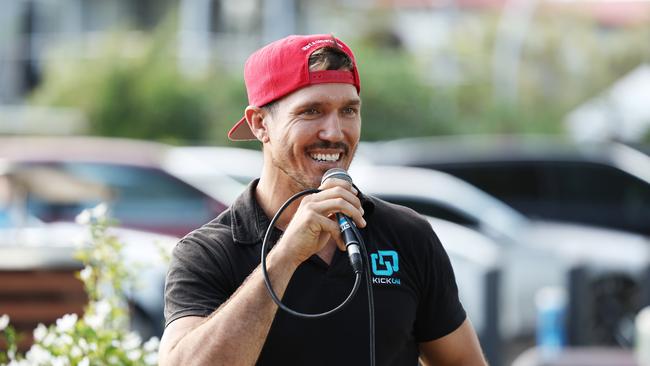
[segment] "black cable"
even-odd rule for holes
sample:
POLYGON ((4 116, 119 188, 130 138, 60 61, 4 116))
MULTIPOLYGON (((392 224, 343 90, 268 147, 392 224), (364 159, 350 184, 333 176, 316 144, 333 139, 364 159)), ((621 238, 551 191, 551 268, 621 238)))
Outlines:
POLYGON ((294 195, 285 202, 274 216, 271 221, 263 239, 261 251, 261 266, 265 284, 273 301, 284 311, 298 317, 305 318, 318 318, 330 315, 340 310, 347 305, 348 305, 358 290, 361 280, 361 273, 355 273, 355 283, 348 297, 338 306, 326 312, 314 314, 310 313, 302 313, 291 309, 282 303, 273 289, 269 280, 266 265, 266 258, 267 252, 266 248, 273 228, 275 223, 282 213, 292 202, 301 197, 308 194, 318 193, 320 190, 314 189, 310 189, 298 193, 294 195))
POLYGON ((372 284, 371 271, 368 252, 362 236, 358 229, 353 225, 351 225, 359 241, 363 256, 366 260, 364 261, 366 266, 366 277, 367 297, 369 320, 369 334, 370 366, 375 366, 375 342, 376 344, 375 335, 375 322, 374 301, 374 297, 372 284))
MULTIPOLYGON (((310 189, 298 193, 289 198, 280 208, 271 220, 267 229, 262 243, 261 252, 261 264, 264 281, 268 291, 272 299, 280 309, 288 313, 301 318, 319 318, 327 316, 339 311, 347 305, 356 294, 360 285, 361 273, 355 273, 355 281, 352 290, 345 300, 338 306, 326 312, 316 314, 304 313, 293 310, 282 303, 273 289, 268 276, 266 265, 267 245, 276 222, 287 207, 297 199, 305 195, 321 192, 317 189, 310 189)), ((359 241, 363 254, 365 265, 369 321, 370 359, 370 366, 375 366, 375 332, 374 299, 372 287, 372 279, 370 273, 369 257, 365 243, 361 234, 355 225, 351 225, 359 241)))

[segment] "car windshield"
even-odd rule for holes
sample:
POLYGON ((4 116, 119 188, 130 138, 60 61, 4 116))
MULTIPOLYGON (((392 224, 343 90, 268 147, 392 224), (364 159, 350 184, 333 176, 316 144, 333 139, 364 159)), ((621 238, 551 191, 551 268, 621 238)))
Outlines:
POLYGON ((396 203, 408 206, 420 212, 470 226, 479 226, 484 230, 488 230, 499 236, 516 237, 529 224, 529 220, 520 213, 504 203, 464 181, 447 174, 435 171, 415 168, 395 167, 375 167, 358 169, 356 176, 360 178, 355 180, 362 189, 369 189, 368 193, 374 194, 396 203), (391 179, 400 176, 399 180, 391 179))
POLYGON ((456 208, 467 215, 474 217, 482 226, 499 234, 510 237, 517 237, 519 233, 529 222, 527 218, 507 205, 495 198, 473 186, 462 181, 458 180, 455 184, 447 184, 441 189, 437 198, 456 208))

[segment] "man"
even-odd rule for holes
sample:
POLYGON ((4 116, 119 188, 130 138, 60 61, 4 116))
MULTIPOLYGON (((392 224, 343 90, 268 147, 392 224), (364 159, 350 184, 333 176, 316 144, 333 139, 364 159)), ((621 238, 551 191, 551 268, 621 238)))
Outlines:
POLYGON ((301 319, 279 311, 267 292, 259 266, 261 240, 272 216, 291 195, 309 188, 319 188, 321 192, 307 196, 287 209, 274 228, 273 247, 267 258, 267 268, 273 288, 285 304, 298 311, 316 313, 326 311, 341 303, 352 287, 354 276, 346 255, 334 214, 340 212, 350 217, 361 230, 373 261, 373 284, 376 314, 376 352, 378 365, 416 365, 419 356, 426 365, 485 365, 475 333, 458 300, 456 284, 448 258, 428 223, 410 210, 363 195, 342 179, 329 179, 321 185, 321 177, 330 167, 348 169, 359 140, 361 124, 360 82, 354 57, 347 45, 329 35, 289 36, 255 52, 246 63, 244 72, 249 102, 245 115, 228 133, 232 140, 257 139, 263 144, 264 165, 260 180, 253 182, 231 207, 213 221, 185 237, 175 249, 166 284, 166 329, 161 342, 160 364, 168 365, 368 365, 368 318, 365 291, 361 289, 350 304, 340 312, 322 319, 301 319))

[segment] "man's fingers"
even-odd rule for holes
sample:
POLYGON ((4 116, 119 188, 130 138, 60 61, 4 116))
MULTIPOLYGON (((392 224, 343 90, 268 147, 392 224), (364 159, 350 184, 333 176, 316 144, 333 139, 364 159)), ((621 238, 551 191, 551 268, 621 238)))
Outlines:
POLYGON ((358 227, 366 227, 366 222, 362 215, 361 211, 344 199, 339 197, 340 198, 332 198, 327 200, 315 202, 311 202, 307 204, 308 207, 326 217, 329 217, 336 213, 343 213, 352 219, 358 227))
POLYGON ((349 191, 354 193, 355 195, 358 193, 351 183, 345 180, 337 178, 329 178, 318 188, 321 190, 326 190, 337 186, 342 187, 349 191))
POLYGON ((324 201, 330 199, 342 198, 348 202, 355 207, 355 208, 363 213, 363 210, 360 199, 351 192, 341 187, 337 186, 320 192, 312 195, 306 200, 307 202, 312 201, 324 201))
POLYGON ((341 234, 339 226, 336 220, 328 219, 326 218, 327 223, 323 223, 323 228, 329 233, 336 243, 338 248, 342 251, 346 251, 346 246, 344 242, 341 237, 341 234))

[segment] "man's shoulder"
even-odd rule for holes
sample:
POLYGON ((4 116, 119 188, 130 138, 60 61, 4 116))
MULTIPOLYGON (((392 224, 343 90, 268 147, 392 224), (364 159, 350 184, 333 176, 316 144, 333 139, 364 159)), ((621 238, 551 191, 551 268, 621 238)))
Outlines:
POLYGON ((373 221, 380 225, 389 224, 392 226, 408 229, 424 229, 428 230, 432 228, 429 223, 422 215, 410 208, 385 201, 373 196, 366 196, 367 199, 372 202, 374 207, 373 215, 373 221))
POLYGON ((201 248, 204 250, 222 250, 231 246, 234 242, 232 233, 231 218, 231 208, 228 208, 211 221, 194 230, 183 237, 179 242, 177 248, 181 247, 185 250, 191 250, 191 248, 201 248))

